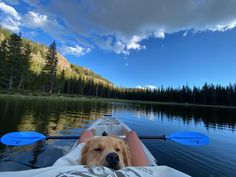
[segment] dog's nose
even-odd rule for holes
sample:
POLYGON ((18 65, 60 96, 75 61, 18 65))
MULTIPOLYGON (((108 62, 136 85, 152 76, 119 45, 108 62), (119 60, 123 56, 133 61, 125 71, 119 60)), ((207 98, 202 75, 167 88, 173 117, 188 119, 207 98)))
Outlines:
POLYGON ((110 153, 106 156, 106 160, 109 166, 113 167, 119 164, 120 160, 118 154, 113 152, 111 153, 110 153))

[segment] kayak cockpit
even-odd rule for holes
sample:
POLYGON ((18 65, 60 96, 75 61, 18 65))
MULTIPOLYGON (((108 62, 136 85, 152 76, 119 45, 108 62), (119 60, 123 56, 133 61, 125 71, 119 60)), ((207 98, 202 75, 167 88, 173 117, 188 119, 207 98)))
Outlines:
POLYGON ((109 135, 114 135, 124 139, 124 140, 127 144, 128 145, 131 156, 131 162, 132 166, 154 166, 158 165, 156 160, 141 141, 139 139, 136 133, 130 129, 127 125, 117 119, 109 117, 103 117, 94 122, 88 129, 83 132, 79 140, 78 139, 78 143, 82 143, 89 139, 93 138, 95 136, 101 136, 105 133, 109 135))

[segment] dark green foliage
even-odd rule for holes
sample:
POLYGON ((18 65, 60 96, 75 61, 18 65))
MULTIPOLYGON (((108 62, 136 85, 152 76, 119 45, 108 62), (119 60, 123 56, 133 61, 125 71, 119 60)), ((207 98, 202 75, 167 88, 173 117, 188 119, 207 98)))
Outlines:
POLYGON ((57 69, 58 60, 57 58, 56 45, 55 40, 49 47, 46 58, 46 62, 45 65, 42 70, 43 70, 42 75, 43 75, 44 83, 44 91, 51 93, 49 94, 53 93, 53 92, 55 88, 56 77, 57 69))
POLYGON ((10 38, 6 38, 1 42, 0 49, 0 86, 5 89, 10 89, 17 88, 19 89, 23 87, 25 83, 26 79, 28 79, 29 73, 30 64, 29 63, 31 51, 29 43, 25 46, 24 46, 20 35, 14 34, 12 34, 8 37, 10 38))
POLYGON ((29 71, 30 67, 30 63, 31 55, 30 57, 31 51, 31 47, 29 43, 26 43, 23 49, 22 50, 21 61, 19 63, 19 83, 17 87, 19 88, 17 89, 24 87, 24 83, 28 83, 29 81, 30 69, 29 71))
POLYGON ((6 58, 6 63, 7 71, 6 69, 7 81, 8 89, 13 89, 11 88, 17 87, 19 81, 19 77, 22 73, 23 67, 22 59, 23 61, 23 54, 22 41, 21 36, 13 33, 10 37, 8 41, 8 54, 6 58))
POLYGON ((56 82, 56 90, 58 95, 63 91, 65 84, 65 71, 63 70, 60 74, 56 82))
POLYGON ((139 100, 156 101, 165 102, 188 103, 194 104, 217 105, 221 105, 236 106, 236 84, 232 85, 233 84, 229 84, 229 86, 224 87, 219 85, 213 86, 215 85, 210 85, 206 83, 201 88, 199 87, 195 87, 191 88, 187 86, 183 86, 182 88, 175 89, 171 87, 164 89, 163 88, 159 89, 152 90, 144 89, 123 89, 123 91, 122 92, 119 88, 118 90, 119 94, 118 98, 126 99, 139 100))
POLYGON ((1 42, 0 47, 0 88, 6 88, 7 84, 7 80, 6 76, 7 78, 6 72, 7 74, 7 63, 8 47, 7 40, 5 40, 1 42))

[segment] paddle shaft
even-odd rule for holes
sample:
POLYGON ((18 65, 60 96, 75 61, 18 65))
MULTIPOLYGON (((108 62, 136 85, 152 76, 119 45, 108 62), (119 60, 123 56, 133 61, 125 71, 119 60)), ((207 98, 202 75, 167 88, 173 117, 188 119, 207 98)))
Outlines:
POLYGON ((139 136, 140 139, 161 139, 166 140, 167 139, 165 135, 161 135, 163 136, 139 136))
MULTIPOLYGON (((47 135, 46 140, 51 139, 78 139, 81 137, 79 136, 48 136, 47 135)), ((166 140, 166 136, 164 135, 160 136, 139 136, 140 139, 161 139, 166 140)))
POLYGON ((46 140, 51 139, 78 139, 81 137, 79 136, 48 136, 45 138, 46 140))

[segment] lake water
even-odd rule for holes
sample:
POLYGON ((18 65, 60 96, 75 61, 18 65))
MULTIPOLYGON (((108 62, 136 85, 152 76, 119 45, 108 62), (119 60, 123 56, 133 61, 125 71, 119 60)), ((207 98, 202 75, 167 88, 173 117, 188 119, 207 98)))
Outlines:
MULTIPOLYGON (((156 140, 143 140, 144 143, 156 158, 161 165, 166 165, 172 167, 190 175, 195 176, 215 177, 216 176, 236 176, 236 134, 235 130, 236 120, 236 109, 197 108, 180 106, 165 106, 146 104, 123 103, 115 102, 81 101, 58 99, 21 98, 5 97, 0 96, 0 136, 6 133, 14 131, 28 131, 33 130, 45 134, 56 135, 60 134, 65 135, 74 135, 79 134, 95 120, 105 114, 111 114, 125 122, 130 128, 135 130, 140 135, 166 135, 181 131, 194 131, 202 133, 206 135, 210 138, 210 144, 206 146, 194 147, 181 145, 170 141, 156 140)), ((50 140, 45 142, 39 142, 29 146, 15 147, 6 147, 0 143, 0 171, 15 170, 22 170, 40 167, 44 167, 52 165, 56 159, 60 157, 69 150, 74 141, 72 140, 50 140)))

